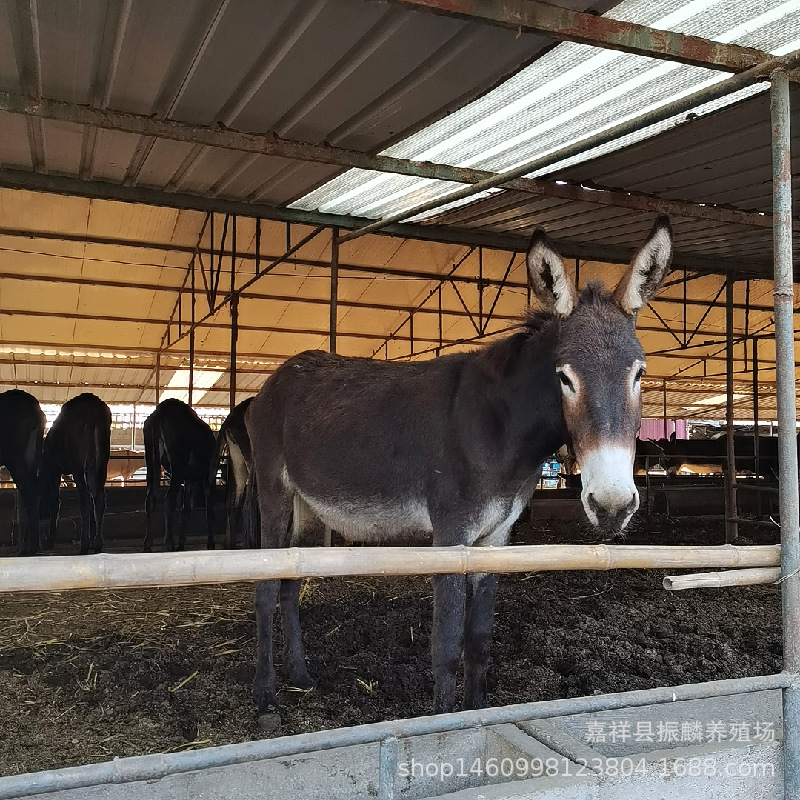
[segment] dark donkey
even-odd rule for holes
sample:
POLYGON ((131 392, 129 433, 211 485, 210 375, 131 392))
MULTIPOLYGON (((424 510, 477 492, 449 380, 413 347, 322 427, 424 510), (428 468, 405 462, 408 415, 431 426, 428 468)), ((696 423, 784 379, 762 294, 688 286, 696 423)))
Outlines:
POLYGON ((0 462, 6 466, 17 488, 16 509, 17 533, 21 555, 34 555, 39 549, 39 500, 38 473, 40 468, 46 419, 36 398, 24 391, 15 389, 0 393, 0 462))
POLYGON ((81 513, 81 554, 98 553, 103 550, 103 521, 105 510, 105 489, 110 451, 112 415, 108 405, 93 393, 83 393, 65 403, 44 441, 42 464, 40 473, 41 513, 43 519, 50 519, 47 547, 52 547, 55 542, 60 505, 59 490, 62 475, 71 475, 76 485, 81 513))
POLYGON ((165 498, 165 550, 184 550, 187 524, 191 512, 193 489, 197 489, 204 494, 207 526, 207 548, 214 549, 212 493, 209 472, 215 445, 215 436, 209 425, 202 420, 190 406, 179 400, 170 398, 161 402, 145 421, 143 427, 147 473, 145 552, 151 552, 153 537, 150 521, 160 494, 161 471, 162 466, 169 476, 169 485, 165 498), (177 548, 174 540, 173 519, 181 487, 184 491, 177 548))
MULTIPOLYGON (((592 283, 578 296, 561 260, 542 231, 535 232, 526 255, 531 286, 543 309, 524 320, 520 331, 481 350, 412 363, 396 363, 307 352, 287 360, 261 390, 245 416, 252 446, 261 520, 261 546, 266 548, 292 546, 317 518, 352 540, 391 543, 417 532, 432 536, 433 545, 499 546, 507 543, 511 527, 533 492, 544 460, 564 443, 571 443, 582 470, 582 502, 591 523, 621 532, 639 505, 632 468, 641 412, 640 381, 646 362, 635 332, 635 316, 657 289, 670 264, 672 240, 668 218, 661 217, 611 296, 592 283)), ((436 713, 454 708, 457 670, 463 648, 465 668, 464 708, 481 708, 485 703, 496 575, 444 575, 435 577, 432 642, 436 713)), ((267 581, 257 586, 258 660, 254 692, 262 726, 269 729, 279 723, 273 655, 273 620, 276 602, 280 598, 285 642, 284 667, 293 686, 310 687, 300 634, 297 581, 267 581)))
POLYGON ((227 469, 225 475, 225 492, 228 532, 228 545, 232 550, 239 546, 239 534, 244 528, 245 496, 250 472, 251 454, 250 442, 245 423, 245 414, 253 398, 248 398, 235 406, 223 423, 217 435, 215 449, 210 468, 210 482, 213 487, 216 483, 216 478, 223 452, 227 453, 227 469))

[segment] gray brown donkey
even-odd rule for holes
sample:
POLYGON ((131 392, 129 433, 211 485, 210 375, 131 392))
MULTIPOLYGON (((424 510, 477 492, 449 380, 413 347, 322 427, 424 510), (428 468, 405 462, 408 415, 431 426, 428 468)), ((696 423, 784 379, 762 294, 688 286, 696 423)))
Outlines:
MULTIPOLYGON (((308 351, 286 361, 265 384, 245 415, 251 441, 261 520, 261 547, 290 547, 319 519, 349 540, 391 544, 418 532, 435 545, 501 546, 507 543, 511 527, 532 494, 544 460, 566 442, 573 447, 582 471, 582 504, 592 524, 620 533, 639 505, 632 470, 641 411, 640 381, 646 361, 635 331, 636 315, 658 288, 671 263, 672 237, 668 219, 661 216, 612 295, 593 283, 578 295, 561 259, 541 230, 534 233, 527 252, 528 280, 543 310, 529 315, 514 334, 478 350, 412 363, 387 362, 308 351)), ((435 577, 432 639, 435 713, 452 711, 455 701, 456 673, 463 650, 465 674, 464 708, 484 707, 496 579, 494 575, 447 575, 435 577)), ((273 620, 276 603, 280 599, 285 645, 283 665, 291 686, 310 687, 299 625, 299 581, 267 581, 257 586, 258 660, 254 691, 261 726, 269 730, 279 724, 273 656, 273 620)))

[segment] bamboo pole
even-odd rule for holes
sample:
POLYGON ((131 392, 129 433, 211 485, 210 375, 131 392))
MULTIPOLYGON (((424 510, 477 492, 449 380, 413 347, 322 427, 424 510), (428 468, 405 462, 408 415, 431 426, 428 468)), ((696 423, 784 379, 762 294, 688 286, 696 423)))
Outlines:
POLYGON ((717 588, 735 586, 774 584, 780 580, 781 574, 781 567, 759 567, 758 568, 727 570, 714 573, 699 573, 677 576, 665 576, 663 583, 663 588, 670 591, 677 591, 700 588, 717 588))
POLYGON ((101 554, 83 557, 46 556, 30 559, 0 558, 0 593, 91 589, 159 587, 312 577, 450 574, 660 568, 724 568, 777 566, 780 560, 780 548, 776 546, 664 546, 602 545, 554 545, 491 547, 463 547, 297 548, 262 550, 136 554, 101 554))

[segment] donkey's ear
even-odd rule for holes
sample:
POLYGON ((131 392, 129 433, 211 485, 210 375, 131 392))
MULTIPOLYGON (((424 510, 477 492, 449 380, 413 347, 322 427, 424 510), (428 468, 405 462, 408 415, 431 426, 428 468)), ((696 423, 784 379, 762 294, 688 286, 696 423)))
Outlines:
POLYGON ((666 215, 659 215, 645 243, 634 257, 630 266, 621 279, 613 293, 613 298, 626 313, 634 316, 655 294, 668 271, 671 263, 673 244, 672 232, 669 219, 666 215))
POLYGON ((537 229, 533 235, 526 254, 527 267, 532 291, 544 309, 553 313, 560 317, 567 317, 573 310, 577 303, 577 295, 573 282, 566 272, 562 258, 555 250, 542 229, 537 229))

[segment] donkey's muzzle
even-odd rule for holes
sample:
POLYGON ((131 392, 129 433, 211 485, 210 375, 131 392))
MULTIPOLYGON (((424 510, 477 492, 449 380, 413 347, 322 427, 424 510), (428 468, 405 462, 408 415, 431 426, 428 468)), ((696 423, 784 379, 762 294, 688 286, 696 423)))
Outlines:
POLYGON ((632 491, 626 503, 623 497, 620 503, 620 497, 615 498, 615 503, 611 505, 598 502, 593 493, 589 492, 586 497, 586 503, 590 512, 589 517, 599 527, 615 533, 622 530, 638 507, 638 493, 632 491))

